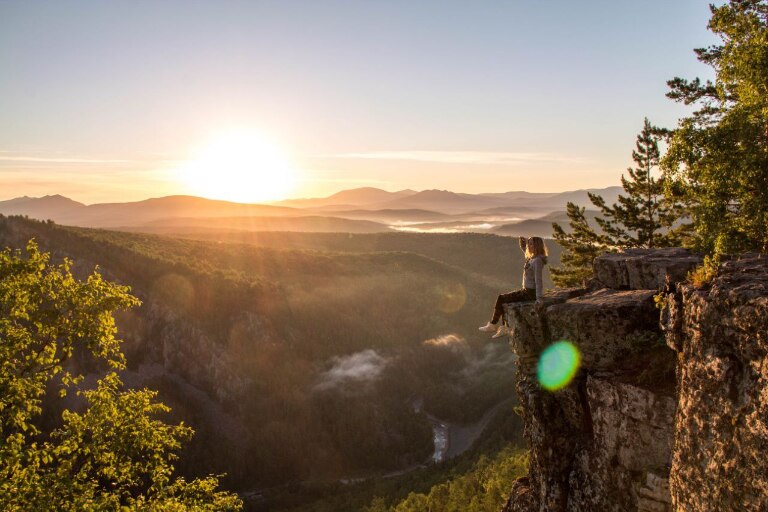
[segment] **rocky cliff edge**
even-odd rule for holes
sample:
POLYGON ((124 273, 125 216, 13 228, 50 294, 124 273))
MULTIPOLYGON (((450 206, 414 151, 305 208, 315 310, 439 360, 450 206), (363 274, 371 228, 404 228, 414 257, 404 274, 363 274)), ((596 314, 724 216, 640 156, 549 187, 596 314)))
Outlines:
POLYGON ((549 291, 543 310, 537 311, 531 303, 510 304, 505 311, 512 330, 510 342, 519 359, 517 390, 522 406, 526 440, 530 448, 530 474, 514 483, 504 511, 665 511, 768 510, 768 459, 762 455, 768 446, 766 422, 768 395, 768 259, 756 256, 725 263, 714 281, 701 289, 685 283, 687 273, 701 263, 701 258, 682 249, 629 250, 596 258, 594 278, 586 288, 549 291), (552 392, 541 388, 536 373, 539 357, 546 346, 561 340, 571 341, 581 352, 581 367, 568 387, 552 392))

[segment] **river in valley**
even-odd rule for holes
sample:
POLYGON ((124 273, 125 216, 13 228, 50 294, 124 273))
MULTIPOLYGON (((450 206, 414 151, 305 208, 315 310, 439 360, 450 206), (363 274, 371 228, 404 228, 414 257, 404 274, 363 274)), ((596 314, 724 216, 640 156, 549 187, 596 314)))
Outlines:
MULTIPOLYGON (((430 464, 436 464, 457 456, 469 449, 480 436, 491 421, 503 407, 512 407, 513 401, 509 399, 499 403, 484 413, 482 417, 476 422, 464 425, 447 422, 429 414, 426 415, 432 426, 434 450, 429 460, 412 466, 380 475, 381 478, 390 478, 403 475, 428 466, 430 464)), ((414 400, 412 405, 415 412, 421 412, 422 404, 420 400, 414 400)), ((366 477, 356 479, 342 479, 341 483, 352 483, 364 481, 366 477)))
POLYGON ((427 414, 427 416, 432 425, 433 434, 434 450, 431 460, 436 464, 459 455, 469 449, 480 436, 490 422, 503 407, 512 407, 512 400, 504 400, 490 409, 477 421, 468 425, 453 424, 427 414))

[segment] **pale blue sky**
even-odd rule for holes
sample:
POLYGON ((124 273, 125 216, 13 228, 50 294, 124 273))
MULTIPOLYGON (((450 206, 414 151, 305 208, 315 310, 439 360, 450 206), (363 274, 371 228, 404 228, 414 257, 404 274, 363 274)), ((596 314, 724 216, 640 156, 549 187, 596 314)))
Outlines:
POLYGON ((436 188, 470 192, 490 192, 511 190, 552 191, 615 185, 629 163, 634 139, 646 115, 655 123, 673 127, 685 110, 664 97, 666 80, 675 76, 708 76, 709 70, 697 62, 691 49, 716 42, 705 26, 710 15, 706 0, 593 1, 538 0, 496 1, 140 1, 0 1, 0 198, 58 192, 86 202, 137 199, 186 191, 164 171, 186 159, 220 131, 257 128, 282 144, 299 170, 300 181, 292 196, 325 195, 340 189, 371 185, 391 190, 436 188))

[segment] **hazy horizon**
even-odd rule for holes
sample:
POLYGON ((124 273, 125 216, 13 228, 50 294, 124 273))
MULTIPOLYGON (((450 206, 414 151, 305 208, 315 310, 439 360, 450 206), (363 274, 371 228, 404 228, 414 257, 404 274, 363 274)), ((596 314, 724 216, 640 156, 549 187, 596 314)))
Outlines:
POLYGON ((553 190, 533 192, 525 190, 514 190, 479 192, 471 193, 438 188, 422 189, 423 190, 411 189, 388 190, 377 187, 359 187, 340 189, 327 195, 312 197, 288 197, 283 199, 257 202, 246 202, 223 199, 209 198, 200 195, 184 194, 173 194, 149 196, 132 199, 121 200, 116 198, 111 200, 92 202, 82 201, 75 197, 59 193, 54 193, 39 195, 24 194, 5 197, 0 197, 0 202, 13 200, 25 197, 32 199, 42 199, 46 197, 60 196, 83 204, 87 206, 95 204, 110 203, 136 202, 171 197, 189 197, 242 204, 265 205, 276 205, 280 203, 316 199, 326 199, 340 193, 369 189, 379 190, 390 193, 394 193, 410 191, 416 193, 431 191, 450 192, 448 193, 478 195, 505 193, 559 194, 584 190, 601 190, 620 186, 615 184, 602 187, 592 187, 579 189, 553 190))

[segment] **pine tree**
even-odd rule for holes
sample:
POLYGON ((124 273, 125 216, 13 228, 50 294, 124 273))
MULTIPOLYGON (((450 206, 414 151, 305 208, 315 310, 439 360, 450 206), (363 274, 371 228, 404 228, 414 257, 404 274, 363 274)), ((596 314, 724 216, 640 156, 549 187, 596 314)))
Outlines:
POLYGON ((628 176, 622 175, 621 182, 626 195, 619 195, 617 204, 607 206, 603 198, 595 194, 589 193, 590 201, 601 210, 603 218, 597 216, 596 221, 606 236, 610 238, 610 244, 619 247, 628 247, 649 248, 670 246, 679 244, 679 230, 673 229, 673 225, 681 216, 681 206, 665 195, 664 177, 656 177, 660 159, 659 143, 668 132, 651 124, 646 117, 641 133, 637 137, 636 146, 631 155, 637 167, 627 169, 628 176))
POLYGON ((574 286, 580 286, 592 273, 592 263, 595 257, 608 249, 607 239, 597 234, 590 226, 585 216, 585 209, 570 202, 567 205, 567 214, 571 231, 567 233, 558 223, 553 223, 553 238, 563 249, 560 260, 561 266, 550 269, 550 274, 555 285, 563 287, 574 286))
POLYGON ((585 209, 570 202, 567 206, 567 214, 571 231, 567 233, 558 223, 553 223, 553 237, 563 248, 560 267, 550 269, 554 284, 561 286, 578 286, 592 274, 592 263, 595 257, 604 252, 624 248, 651 248, 677 245, 684 226, 674 227, 682 214, 681 204, 665 195, 665 185, 663 177, 655 177, 660 158, 659 142, 667 135, 666 131, 652 125, 646 117, 632 154, 636 167, 627 169, 628 176, 622 175, 621 181, 625 194, 619 195, 617 203, 607 206, 603 197, 589 192, 589 199, 600 211, 602 217, 594 217, 601 233, 590 227, 585 214, 585 209))

